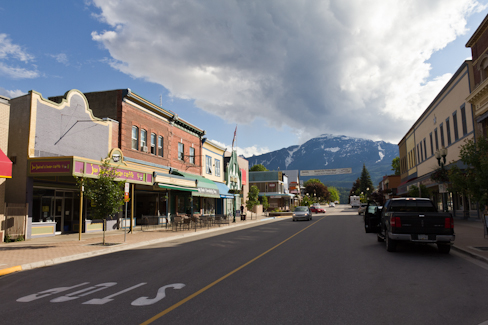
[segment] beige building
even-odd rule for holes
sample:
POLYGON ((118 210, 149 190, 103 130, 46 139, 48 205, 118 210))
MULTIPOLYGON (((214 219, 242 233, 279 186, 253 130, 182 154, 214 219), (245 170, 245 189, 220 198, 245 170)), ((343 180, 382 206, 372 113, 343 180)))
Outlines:
POLYGON ((12 163, 10 161, 6 156, 8 152, 8 139, 9 125, 10 109, 9 98, 0 95, 0 243, 4 241, 4 238, 6 229, 5 212, 6 206, 5 201, 5 197, 6 179, 11 177, 11 168, 12 163))
POLYGON ((456 163, 462 169, 464 164, 459 160, 460 149, 466 139, 472 139, 474 135, 474 123, 471 105, 467 100, 474 83, 473 76, 473 67, 471 61, 465 61, 399 143, 400 155, 401 183, 398 187, 398 195, 406 195, 410 186, 424 184, 431 192, 432 198, 438 203, 439 209, 460 210, 468 202, 465 198, 459 197, 452 193, 447 193, 447 202, 442 203, 444 193, 446 189, 444 184, 432 181, 430 175, 439 168, 438 160, 434 155, 443 148, 447 149, 445 169, 456 163))
POLYGON ((207 139, 203 139, 201 163, 202 169, 202 176, 215 182, 224 183, 224 172, 223 168, 225 147, 224 149, 215 143, 207 139))
POLYGON ((467 101, 473 105, 475 122, 476 122, 476 137, 482 136, 487 137, 488 135, 488 14, 465 46, 471 48, 473 64, 474 88, 469 96, 468 95, 467 101))

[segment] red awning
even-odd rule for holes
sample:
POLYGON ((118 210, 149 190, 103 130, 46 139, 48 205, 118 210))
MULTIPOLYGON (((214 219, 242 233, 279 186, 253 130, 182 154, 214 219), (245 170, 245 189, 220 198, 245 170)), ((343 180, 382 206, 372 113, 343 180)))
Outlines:
POLYGON ((3 152, 0 148, 0 178, 11 178, 12 176, 12 163, 9 159, 3 152))

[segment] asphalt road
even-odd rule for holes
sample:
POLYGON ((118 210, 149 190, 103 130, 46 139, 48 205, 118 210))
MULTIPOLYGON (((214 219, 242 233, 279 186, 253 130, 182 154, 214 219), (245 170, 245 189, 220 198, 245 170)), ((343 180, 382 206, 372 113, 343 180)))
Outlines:
POLYGON ((400 246, 397 253, 387 253, 383 243, 377 243, 375 234, 365 234, 361 216, 351 209, 328 208, 327 215, 315 215, 312 221, 293 222, 286 219, 216 236, 203 235, 146 247, 13 274, 0 278, 0 323, 7 324, 272 324, 479 324, 487 320, 488 267, 471 261, 454 253, 447 255, 439 254, 435 246, 400 246))

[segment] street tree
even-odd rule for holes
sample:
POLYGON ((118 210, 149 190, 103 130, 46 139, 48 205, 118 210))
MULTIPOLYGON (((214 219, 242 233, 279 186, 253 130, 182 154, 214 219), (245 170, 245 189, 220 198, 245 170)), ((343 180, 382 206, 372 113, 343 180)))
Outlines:
POLYGON ((472 139, 464 141, 466 142, 461 147, 459 156, 461 160, 467 167, 463 170, 462 170, 456 166, 451 167, 449 171, 449 179, 453 190, 470 196, 483 207, 486 209, 488 205, 488 138, 480 137, 475 141, 472 139))
POLYGON ((366 198, 367 197, 374 191, 374 186, 371 180, 370 174, 364 164, 363 163, 363 167, 360 178, 360 192, 362 192, 366 198))
POLYGON ((415 197, 430 198, 430 191, 424 184, 420 184, 420 190, 419 192, 419 187, 415 185, 411 185, 407 194, 410 197, 415 197))
POLYGON ((305 191, 309 196, 315 200, 321 200, 319 199, 326 200, 326 201, 330 199, 330 194, 326 186, 321 182, 310 182, 309 184, 305 186, 305 191))
POLYGON ((331 202, 340 201, 340 196, 339 192, 336 187, 329 186, 327 188, 330 193, 330 200, 331 202))
POLYGON ((400 176, 400 159, 397 155, 392 161, 392 165, 391 163, 392 169, 390 170, 394 171, 394 175, 398 176, 399 174, 400 176))
POLYGON ((353 185, 350 191, 349 196, 359 195, 360 193, 360 179, 358 178, 353 184, 353 185))
POLYGON ((269 206, 269 202, 268 199, 266 195, 263 195, 261 199, 261 203, 263 206, 263 211, 267 211, 270 205, 269 206))
POLYGON ((304 184, 303 184, 305 187, 312 184, 317 183, 323 184, 319 179, 313 178, 311 179, 310 179, 304 182, 304 184))
POLYGON ((124 203, 124 181, 115 181, 117 176, 117 172, 115 167, 110 166, 110 158, 100 160, 102 163, 100 167, 98 178, 88 178, 78 177, 76 178, 78 185, 84 187, 84 194, 91 202, 92 209, 95 219, 102 219, 104 223, 104 228, 103 245, 105 245, 105 237, 106 219, 111 217, 115 214, 119 212, 124 203))
POLYGON ((253 165, 250 169, 250 171, 269 171, 264 165, 260 164, 255 164, 257 165, 253 165))
POLYGON ((257 186, 254 185, 250 187, 248 194, 248 198, 246 202, 246 207, 248 211, 251 211, 251 220, 252 218, 252 210, 254 207, 255 206, 259 204, 259 190, 257 186))

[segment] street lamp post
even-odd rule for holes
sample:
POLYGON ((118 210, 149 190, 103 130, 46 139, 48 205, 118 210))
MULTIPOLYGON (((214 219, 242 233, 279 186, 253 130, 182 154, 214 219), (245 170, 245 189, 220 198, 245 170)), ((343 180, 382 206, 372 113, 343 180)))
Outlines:
MULTIPOLYGON (((444 147, 443 147, 435 152, 435 156, 438 162, 438 164, 441 168, 443 174, 444 174, 446 161, 446 157, 448 152, 448 149, 444 147)), ((446 212, 448 211, 447 204, 447 193, 443 191, 442 196, 443 211, 446 212)))

